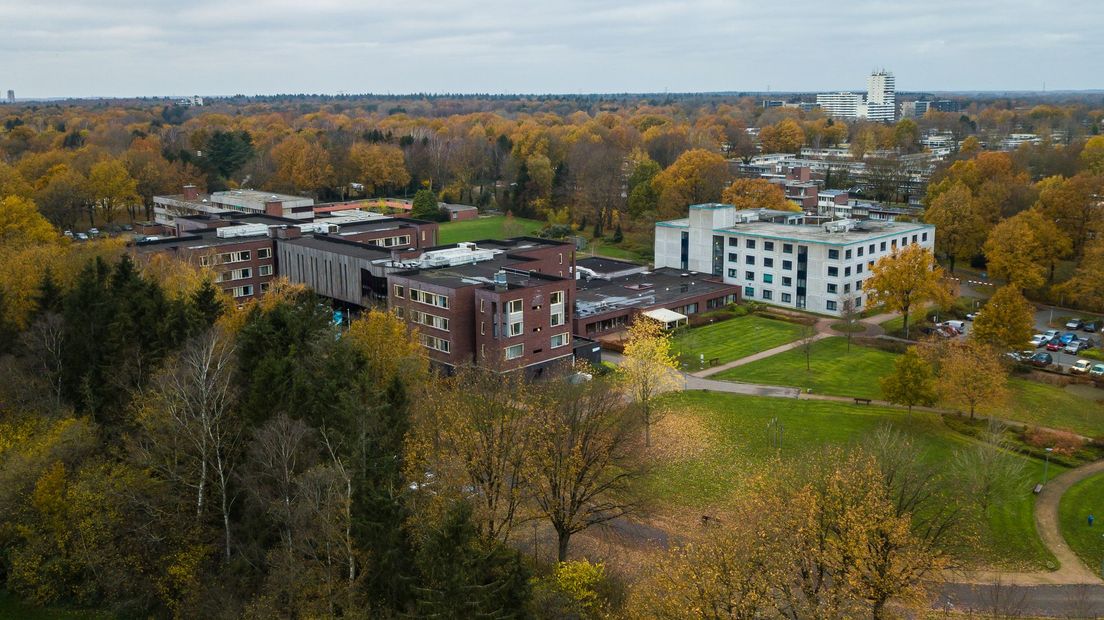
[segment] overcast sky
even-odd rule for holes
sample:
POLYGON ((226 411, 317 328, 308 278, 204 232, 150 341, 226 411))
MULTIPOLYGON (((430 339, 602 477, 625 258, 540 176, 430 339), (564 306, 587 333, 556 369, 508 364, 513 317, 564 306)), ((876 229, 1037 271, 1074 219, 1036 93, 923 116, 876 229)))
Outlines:
POLYGON ((377 93, 436 92, 551 93, 766 90, 865 90, 865 74, 882 66, 896 74, 898 90, 1039 90, 1104 88, 1104 0, 909 0, 887 1, 819 0, 189 0, 0 0, 0 90, 14 89, 18 97, 372 92, 377 93))

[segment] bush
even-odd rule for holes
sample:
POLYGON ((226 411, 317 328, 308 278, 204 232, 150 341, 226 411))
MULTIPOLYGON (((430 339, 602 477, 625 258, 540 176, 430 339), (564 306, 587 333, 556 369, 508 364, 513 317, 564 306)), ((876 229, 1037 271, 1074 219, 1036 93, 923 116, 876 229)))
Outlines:
POLYGON ((1071 432, 1045 429, 1041 429, 1037 427, 1032 427, 1024 432, 1023 437, 1026 444, 1037 449, 1053 448, 1054 453, 1064 456, 1072 456, 1082 448, 1085 442, 1081 437, 1071 432))
POLYGON ((607 576, 604 565, 583 560, 562 562, 555 567, 551 575, 533 580, 533 595, 534 615, 538 617, 571 618, 605 618, 610 610, 610 598, 613 593, 612 582, 607 576))

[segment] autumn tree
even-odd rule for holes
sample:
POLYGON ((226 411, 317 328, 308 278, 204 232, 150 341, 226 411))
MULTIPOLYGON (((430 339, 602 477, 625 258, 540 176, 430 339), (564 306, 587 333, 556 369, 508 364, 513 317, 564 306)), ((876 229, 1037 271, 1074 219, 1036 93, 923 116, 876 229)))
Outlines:
MULTIPOLYGON (((92 166, 88 176, 88 188, 93 201, 92 209, 98 209, 106 222, 114 221, 118 209, 134 205, 140 201, 137 189, 137 182, 131 177, 124 164, 120 160, 110 159, 99 162, 92 166)), ((89 224, 95 226, 95 211, 89 210, 89 224)))
POLYGON ((1054 267, 1059 258, 1069 253, 1072 248, 1070 239, 1036 207, 1004 220, 991 230, 984 246, 988 269, 991 274, 1003 279, 1022 290, 1038 289, 1049 279, 1053 278, 1054 267))
POLYGON ((1104 239, 1098 239, 1091 243, 1088 247, 1072 278, 1062 285, 1061 289, 1073 299, 1084 306, 1099 311, 1104 311, 1104 239))
POLYGON ((1067 179, 1053 176, 1038 182, 1038 199, 1036 206, 1045 218, 1052 220, 1071 239, 1074 253, 1078 256, 1082 255, 1088 242, 1098 234, 1104 231, 1104 212, 1098 207, 1099 195, 1104 195, 1104 174, 1096 175, 1081 173, 1067 179))
POLYGON ((917 244, 909 244, 878 260, 871 271, 871 275, 864 283, 864 288, 868 293, 869 305, 881 305, 891 312, 899 312, 903 315, 905 338, 909 333, 909 313, 914 306, 928 302, 946 303, 948 292, 942 282, 943 274, 930 250, 917 244))
POLYGON ((328 151, 317 142, 309 141, 301 135, 296 134, 286 138, 273 147, 271 154, 277 168, 274 181, 279 186, 290 190, 307 192, 316 196, 324 189, 332 185, 334 178, 334 172, 328 151))
POLYGON ((682 216, 688 205, 718 201, 728 175, 727 163, 721 155, 702 149, 693 149, 683 153, 671 166, 655 176, 652 182, 658 194, 658 209, 661 217, 669 217, 682 216))
POLYGON ((914 345, 895 360, 893 372, 880 379, 882 393, 889 402, 907 407, 910 414, 914 406, 933 406, 937 398, 935 379, 931 365, 918 352, 914 345))
POLYGON ((410 183, 410 175, 406 168, 403 151, 397 146, 385 144, 370 144, 359 142, 350 147, 349 157, 358 182, 363 183, 365 193, 371 196, 403 187, 410 183))
POLYGON ((930 356, 936 356, 937 389, 943 402, 969 410, 971 419, 979 408, 988 411, 997 410, 1007 398, 1007 371, 1000 361, 996 351, 976 339, 971 338, 965 341, 949 341, 931 351, 930 356))
POLYGON ((679 361, 673 352, 670 335, 658 321, 641 316, 630 325, 623 353, 624 359, 620 367, 620 372, 629 393, 639 411, 645 432, 645 445, 650 447, 650 428, 654 421, 655 414, 653 402, 663 392, 680 389, 684 382, 679 370, 679 361))
POLYGON ((1104 136, 1093 136, 1085 142, 1081 152, 1080 159, 1085 170, 1094 174, 1104 174, 1104 136))
POLYGON ((572 536, 593 526, 614 520, 631 512, 635 506, 626 493, 628 484, 640 474, 633 436, 637 418, 626 411, 623 394, 609 378, 597 377, 589 381, 574 383, 568 377, 544 385, 542 402, 534 408, 535 424, 532 447, 533 469, 527 485, 537 509, 551 524, 557 535, 557 556, 559 561, 566 560, 572 536))
POLYGON ((800 125, 795 120, 787 118, 780 121, 776 124, 761 128, 759 136, 760 144, 764 153, 798 153, 805 142, 805 135, 800 125))
POLYGON ((723 191, 721 199, 723 203, 733 205, 740 209, 768 209, 786 211, 801 211, 800 206, 787 199, 781 186, 770 182, 764 179, 754 179, 738 178, 723 191))
POLYGON ((1024 297, 1019 288, 1013 285, 1007 285, 997 290, 976 318, 970 336, 978 341, 999 349, 1019 349, 1027 346, 1034 332, 1034 308, 1024 297))
POLYGON ((39 212, 34 202, 14 195, 0 198, 0 243, 15 245, 22 244, 51 243, 58 241, 58 233, 50 223, 39 212))
POLYGON ((924 212, 924 221, 935 226, 938 233, 936 237, 936 250, 948 258, 952 274, 957 260, 968 260, 978 253, 981 245, 985 238, 986 222, 979 212, 968 188, 962 184, 958 184, 943 192, 930 202, 924 212))

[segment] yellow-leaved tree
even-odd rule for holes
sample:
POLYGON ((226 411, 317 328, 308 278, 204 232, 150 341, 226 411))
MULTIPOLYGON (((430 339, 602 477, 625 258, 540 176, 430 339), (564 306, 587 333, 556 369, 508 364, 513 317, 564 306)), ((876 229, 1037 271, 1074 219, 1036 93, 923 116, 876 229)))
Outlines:
POLYGON ((1099 312, 1104 310, 1104 239, 1098 239, 1088 246, 1077 270, 1072 278, 1061 286, 1065 293, 1084 306, 1099 312))
POLYGON ((987 344, 972 338, 964 341, 951 341, 925 351, 926 356, 935 363, 937 379, 937 389, 943 402, 969 410, 971 419, 979 409, 990 412, 999 408, 1008 398, 1008 374, 996 351, 987 344))
POLYGON ((1002 349, 1017 349, 1027 346, 1032 336, 1034 328, 1034 309, 1015 285, 1007 285, 997 290, 976 318, 971 333, 971 337, 983 343, 1002 349))
POLYGON ((345 335, 373 366, 371 376, 377 389, 384 390, 395 379, 400 380, 408 389, 424 385, 429 369, 425 350, 419 343, 414 332, 408 329, 406 322, 390 311, 372 309, 362 314, 351 323, 345 335))
POLYGON ((736 180, 722 192, 722 202, 733 205, 740 209, 756 209, 760 208, 787 211, 800 211, 801 209, 797 204, 787 199, 781 187, 764 179, 749 179, 741 178, 736 180))
POLYGON ((950 270, 953 274, 956 261, 968 259, 977 253, 979 247, 985 238, 986 222, 978 209, 968 187, 962 183, 956 183, 944 192, 935 197, 927 206, 924 213, 924 221, 935 226, 938 233, 936 237, 936 249, 950 260, 950 270))
POLYGON ((996 277, 1002 278, 1020 289, 1029 290, 1041 287, 1053 273, 1054 266, 1057 260, 1072 250, 1071 240, 1057 227, 1052 219, 1045 217, 1038 208, 1032 208, 1002 221, 991 230, 984 246, 989 272, 996 277))
POLYGON ((673 351, 670 335, 658 321, 639 315, 628 329, 628 336, 623 353, 624 357, 620 370, 624 382, 641 415, 645 431, 645 445, 650 445, 650 429, 655 417, 653 402, 658 395, 667 391, 683 389, 684 381, 679 369, 678 359, 673 351))
POLYGON ((911 244, 877 260, 872 270, 872 275, 863 283, 863 289, 869 294, 868 305, 881 305, 892 312, 899 312, 903 315, 905 338, 909 333, 909 313, 914 306, 927 302, 934 302, 944 305, 949 302, 949 292, 943 281, 943 271, 937 264, 931 251, 917 244, 911 244))
POLYGON ((720 198, 728 174, 727 163, 720 154, 703 149, 692 149, 683 153, 667 168, 653 178, 652 183, 658 194, 658 208, 661 217, 683 217, 688 205, 715 201, 720 198))

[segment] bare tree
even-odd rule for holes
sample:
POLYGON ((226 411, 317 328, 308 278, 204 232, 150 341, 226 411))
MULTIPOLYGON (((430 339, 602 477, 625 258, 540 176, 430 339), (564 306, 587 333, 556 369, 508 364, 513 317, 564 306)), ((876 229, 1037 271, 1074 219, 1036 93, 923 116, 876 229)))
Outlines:
POLYGON ((235 360, 234 348, 230 337, 218 330, 212 330, 188 344, 154 379, 150 395, 143 402, 138 419, 144 431, 139 447, 148 461, 160 474, 194 489, 196 518, 202 519, 207 507, 208 483, 213 484, 218 495, 218 507, 224 532, 224 554, 227 561, 231 556, 230 511, 234 500, 232 482, 239 437, 239 425, 233 410, 236 399, 232 378, 235 360))
POLYGON ((998 421, 990 419, 987 428, 977 444, 959 450, 954 457, 955 469, 960 473, 966 496, 975 503, 983 515, 987 515, 990 508, 1015 495, 1017 489, 1020 488, 1026 478, 1026 467, 1023 459, 1016 457, 1014 445, 1006 438, 1006 427, 998 421))
POLYGON ((249 447, 247 464, 249 468, 242 477, 245 490, 268 515, 273 518, 282 530, 281 536, 286 547, 290 549, 294 545, 292 524, 296 494, 296 477, 317 463, 318 457, 313 429, 301 421, 291 419, 284 413, 280 413, 255 430, 249 447))
POLYGON ((624 395, 609 379, 597 378, 574 386, 567 378, 545 384, 544 399, 534 409, 537 425, 533 448, 534 468, 530 488, 539 510, 549 519, 558 536, 558 558, 565 561, 571 536, 590 527, 627 515, 635 508, 633 502, 626 497, 626 485, 640 473, 636 450, 637 444, 632 440, 636 417, 626 410, 624 395))
POLYGON ((849 353, 852 340, 852 335, 857 324, 860 316, 858 309, 855 304, 855 297, 852 293, 848 292, 840 295, 838 303, 841 318, 845 328, 847 347, 849 353))
POLYGON ((60 315, 51 312, 46 314, 32 325, 22 336, 23 342, 35 365, 36 370, 41 373, 41 377, 48 382, 55 406, 60 406, 62 397, 62 374, 64 339, 64 321, 60 315))

